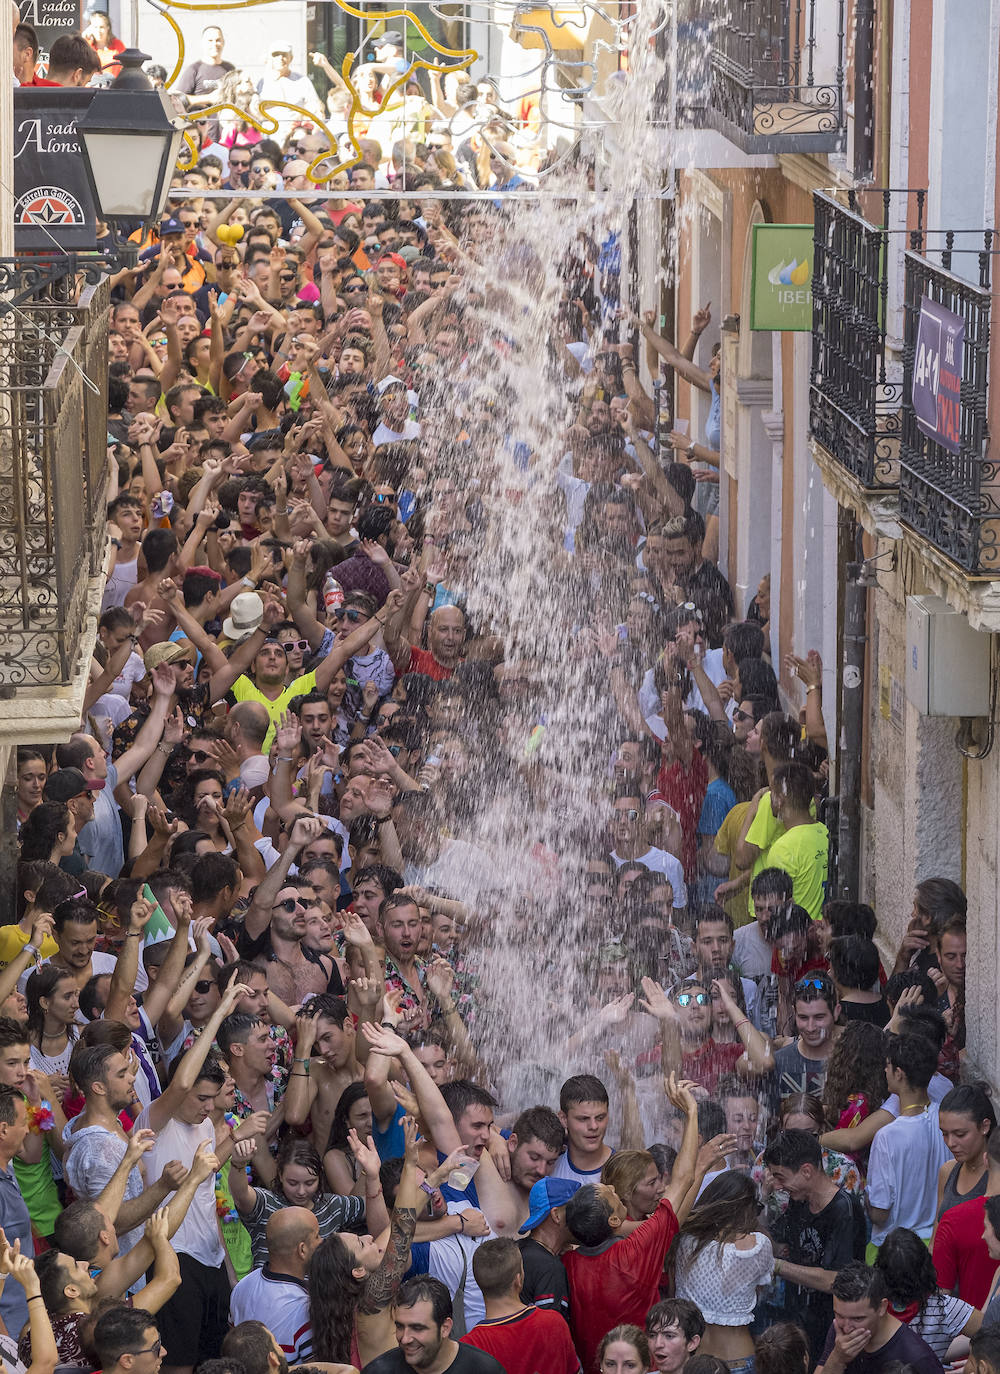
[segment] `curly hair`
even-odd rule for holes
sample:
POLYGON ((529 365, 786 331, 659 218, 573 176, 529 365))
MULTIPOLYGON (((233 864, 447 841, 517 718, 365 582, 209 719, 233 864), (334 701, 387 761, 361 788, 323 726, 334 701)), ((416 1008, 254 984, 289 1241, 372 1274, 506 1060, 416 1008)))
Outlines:
POLYGON ((197 787, 202 783, 209 780, 217 780, 225 793, 225 776, 218 768, 203 768, 190 773, 178 789, 174 802, 174 810, 191 830, 200 829, 198 822, 198 812, 194 798, 197 787))
POLYGON ((881 1028, 863 1021, 855 1021, 847 1023, 834 1045, 829 1061, 823 1093, 823 1105, 827 1122, 833 1128, 852 1095, 864 1094, 872 1110, 889 1096, 885 1076, 886 1036, 881 1028))
POLYGON ((937 1291, 938 1285, 935 1266, 926 1245, 914 1231, 898 1226, 885 1237, 876 1257, 875 1266, 883 1275, 890 1304, 898 1311, 915 1302, 919 1304, 919 1312, 922 1313, 929 1298, 937 1291))
POLYGON ((314 1360, 335 1363, 349 1363, 355 1315, 364 1285, 354 1273, 354 1257, 338 1234, 332 1234, 321 1243, 310 1258, 308 1273, 309 1306, 312 1330, 312 1355, 314 1360))

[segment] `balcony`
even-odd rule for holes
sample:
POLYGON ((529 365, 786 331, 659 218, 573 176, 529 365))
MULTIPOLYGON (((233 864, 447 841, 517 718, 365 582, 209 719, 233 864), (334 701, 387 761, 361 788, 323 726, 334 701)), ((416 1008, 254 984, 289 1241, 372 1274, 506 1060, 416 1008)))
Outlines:
POLYGON ((24 290, 26 278, 45 278, 45 263, 0 262, 0 290, 8 303, 17 302, 15 314, 0 315, 0 697, 0 741, 64 739, 79 719, 100 599, 105 555, 105 477, 107 461, 107 326, 109 296, 107 283, 83 285, 71 274, 34 290, 24 290))
MULTIPOLYGON (((979 286, 953 275, 951 251, 944 249, 941 267, 931 263, 923 253, 909 252, 905 254, 904 367, 900 453, 899 506, 900 519, 969 577, 1000 577, 1000 474, 990 453, 987 414, 991 304, 990 275, 991 251, 979 252, 979 286), (912 394, 921 306, 925 296, 960 318, 965 328, 960 357, 955 360, 961 376, 950 447, 920 428, 912 394)), ((976 260, 965 256, 964 263, 976 260)))
POLYGON ((845 136, 844 80, 845 0, 819 5, 816 0, 724 0, 712 39, 708 101, 704 120, 747 153, 827 153, 842 150, 845 136))
MULTIPOLYGON (((899 447, 902 383, 898 365, 886 360, 886 326, 890 237, 886 228, 873 225, 859 213, 858 201, 851 192, 848 208, 820 192, 814 194, 813 332, 810 383, 810 435, 865 493, 882 493, 897 488, 899 477, 899 447)), ((921 239, 925 193, 917 190, 915 242, 921 239)), ((870 194, 881 197, 883 227, 889 220, 890 190, 878 188, 870 194)))

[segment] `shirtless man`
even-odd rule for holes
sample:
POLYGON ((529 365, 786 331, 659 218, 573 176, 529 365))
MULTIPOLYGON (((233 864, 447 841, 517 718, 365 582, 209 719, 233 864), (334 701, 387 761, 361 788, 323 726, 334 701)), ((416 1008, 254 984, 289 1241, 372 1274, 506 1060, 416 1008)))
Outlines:
POLYGON ((363 1080, 363 1070, 355 1055, 355 1035, 349 1023, 346 1001, 341 998, 323 994, 310 999, 297 1017, 298 1031, 295 1056, 284 1101, 285 1119, 288 1124, 298 1127, 311 1118, 314 1139, 324 1142, 328 1140, 334 1114, 340 1097, 349 1084, 363 1080), (319 1057, 313 1058, 314 1047, 319 1057))

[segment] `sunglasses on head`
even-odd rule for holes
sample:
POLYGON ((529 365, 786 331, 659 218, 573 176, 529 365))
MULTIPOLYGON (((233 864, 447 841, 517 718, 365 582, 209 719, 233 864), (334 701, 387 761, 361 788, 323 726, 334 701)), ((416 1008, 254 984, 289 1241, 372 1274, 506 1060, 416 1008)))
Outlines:
POLYGON ((795 985, 795 992, 808 989, 813 989, 821 991, 825 993, 832 991, 832 984, 829 978, 819 975, 812 975, 801 978, 795 985))
POLYGON ((297 907, 303 907, 303 903, 297 898, 288 898, 274 904, 272 908, 273 911, 282 910, 289 914, 293 914, 297 907))
POLYGON ((306 639, 299 639, 297 640, 284 642, 281 647, 283 648, 286 654, 288 654, 297 649, 305 652, 309 647, 309 641, 306 639))
POLYGON ((193 991, 201 995, 207 994, 215 985, 214 981, 210 979, 204 979, 195 983, 193 991))
POLYGON ((687 992, 683 992, 676 995, 674 999, 675 1003, 680 1006, 685 1008, 693 1003, 699 1006, 705 1006, 709 1004, 711 999, 709 994, 704 992, 691 993, 687 992))
POLYGON ((336 607, 333 613, 336 619, 340 620, 345 618, 354 623, 358 621, 365 613, 356 608, 352 607, 341 607, 336 607))

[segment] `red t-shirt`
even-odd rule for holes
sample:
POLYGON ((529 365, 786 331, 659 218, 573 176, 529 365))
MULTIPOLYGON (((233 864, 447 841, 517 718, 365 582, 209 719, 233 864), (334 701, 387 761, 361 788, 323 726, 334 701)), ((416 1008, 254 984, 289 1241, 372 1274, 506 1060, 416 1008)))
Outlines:
POLYGON ((998 1263, 990 1258, 986 1244, 982 1237, 985 1212, 985 1197, 978 1197, 946 1210, 938 1223, 932 1250, 932 1257, 937 1274, 939 1288, 945 1292, 957 1291, 958 1296, 978 1309, 985 1303, 998 1263))
POLYGON ((446 668, 437 661, 430 651, 412 646, 407 672, 426 675, 437 681, 448 679, 453 675, 453 669, 446 668))
POLYGON ((537 1374, 538 1370, 550 1374, 580 1374, 581 1366, 566 1321, 554 1311, 545 1311, 530 1305, 519 1313, 506 1317, 482 1321, 461 1339, 460 1343, 475 1346, 497 1360, 509 1374, 537 1374))
POLYGON ((682 830, 682 857, 685 881, 692 884, 697 878, 698 824, 708 786, 708 772, 706 763, 699 750, 694 748, 688 770, 677 760, 667 766, 661 766, 656 786, 662 797, 678 814, 682 830))
POLYGON ((660 1277, 667 1251, 679 1228, 671 1203, 664 1197, 650 1217, 626 1237, 610 1240, 597 1247, 580 1247, 561 1256, 567 1272, 570 1295, 570 1328, 585 1374, 595 1374, 597 1349, 604 1336, 616 1325, 629 1322, 643 1327, 647 1311, 658 1301, 660 1277))
POLYGON ((741 1041, 718 1043, 710 1037, 698 1050, 682 1054, 681 1065, 681 1076, 697 1083, 706 1089, 710 1095, 714 1095, 720 1078, 730 1077, 735 1074, 735 1065, 745 1052, 741 1041))

